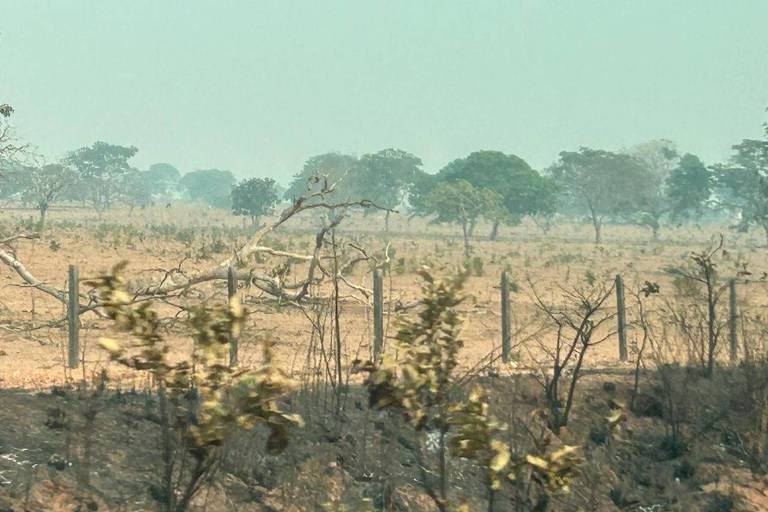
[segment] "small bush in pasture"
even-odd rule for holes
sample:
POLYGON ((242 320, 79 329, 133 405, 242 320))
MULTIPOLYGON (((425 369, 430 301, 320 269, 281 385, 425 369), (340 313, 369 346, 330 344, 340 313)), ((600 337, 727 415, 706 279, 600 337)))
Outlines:
POLYGON ((213 475, 220 460, 219 448, 232 434, 236 428, 251 429, 257 424, 265 424, 270 431, 267 441, 267 449, 274 454, 282 451, 289 442, 289 426, 301 424, 301 418, 282 411, 276 402, 294 386, 272 363, 272 348, 269 340, 264 340, 261 368, 249 371, 233 369, 226 364, 231 339, 239 335, 246 312, 235 297, 228 304, 210 307, 198 306, 191 310, 189 323, 195 343, 193 351, 187 359, 174 362, 168 359, 168 349, 160 332, 159 316, 151 309, 150 301, 135 305, 126 291, 122 264, 114 268, 111 274, 102 277, 93 282, 106 312, 120 331, 130 334, 135 340, 126 343, 104 338, 99 343, 110 355, 112 360, 137 371, 149 371, 160 386, 161 421, 163 426, 163 472, 161 488, 167 512, 186 512, 194 496, 213 475))
POLYGON ((484 261, 480 256, 476 255, 469 260, 469 266, 473 274, 478 277, 482 277, 484 274, 484 261))
MULTIPOLYGON (((455 456, 471 460, 483 470, 488 494, 488 510, 492 510, 495 498, 505 481, 515 480, 524 467, 528 475, 533 473, 546 492, 554 492, 568 487, 580 458, 576 456, 577 448, 568 446, 544 456, 528 454, 517 460, 512 461, 512 450, 502 434, 507 428, 492 415, 486 391, 481 386, 475 386, 464 401, 460 397, 462 391, 456 383, 455 371, 458 365, 458 354, 464 343, 459 337, 462 321, 456 308, 467 299, 461 292, 470 270, 466 267, 454 277, 438 280, 425 268, 421 272, 424 282, 419 313, 414 320, 403 316, 398 319, 397 343, 391 352, 385 353, 379 364, 357 362, 359 370, 369 372, 366 381, 370 405, 377 409, 399 411, 416 433, 420 446, 417 450, 418 464, 422 472, 421 484, 440 511, 449 511, 447 449, 455 456), (420 454, 425 451, 430 437, 434 438, 438 457, 436 483, 420 454)), ((545 504, 549 500, 544 493, 543 498, 545 504)))

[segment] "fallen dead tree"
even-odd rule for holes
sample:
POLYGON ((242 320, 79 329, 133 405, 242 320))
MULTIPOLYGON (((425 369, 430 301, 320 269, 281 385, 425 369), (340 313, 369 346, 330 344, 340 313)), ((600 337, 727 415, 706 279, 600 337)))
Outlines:
MULTIPOLYGON (((234 275, 238 281, 247 283, 280 302, 297 303, 310 299, 310 291, 313 287, 334 276, 334 271, 323 264, 329 256, 322 255, 330 242, 327 235, 341 223, 350 208, 372 208, 384 211, 393 211, 366 200, 336 202, 330 201, 336 184, 329 184, 326 178, 317 177, 313 184, 323 184, 318 191, 310 192, 294 201, 280 213, 277 219, 260 228, 252 237, 228 258, 214 266, 199 272, 188 273, 183 270, 181 264, 170 270, 155 269, 162 272, 162 277, 149 284, 129 283, 128 288, 132 292, 134 302, 169 299, 183 295, 196 286, 214 281, 227 279, 230 266, 235 269, 234 275), (301 254, 274 249, 265 242, 265 238, 299 214, 313 210, 322 210, 329 214, 315 235, 314 247, 311 253, 301 254), (307 263, 306 270, 300 279, 288 282, 281 272, 263 273, 249 267, 249 262, 254 256, 260 254, 283 258, 286 262, 298 261, 307 263)), ((25 282, 20 286, 33 287, 65 304, 67 300, 67 292, 38 279, 17 256, 10 243, 18 240, 39 238, 38 234, 20 234, 0 241, 0 260, 17 274, 25 282)), ((363 248, 353 243, 346 243, 350 253, 336 268, 337 279, 367 301, 372 292, 364 286, 352 283, 347 274, 362 262, 367 261, 378 267, 381 263, 363 248)), ((96 310, 101 307, 97 294, 80 295, 86 302, 81 305, 81 313, 96 310)))

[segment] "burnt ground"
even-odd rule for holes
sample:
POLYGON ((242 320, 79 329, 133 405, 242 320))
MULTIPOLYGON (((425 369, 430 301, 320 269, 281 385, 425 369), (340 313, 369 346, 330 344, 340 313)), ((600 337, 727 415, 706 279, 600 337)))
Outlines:
MULTIPOLYGON (((669 448, 663 394, 654 375, 644 375, 636 411, 623 410, 625 417, 617 430, 606 429, 604 418, 617 406, 628 404, 632 381, 625 372, 603 375, 592 372, 581 381, 572 421, 556 435, 548 433, 541 438, 550 449, 563 443, 583 445, 585 460, 569 493, 555 493, 550 510, 768 511, 768 479, 748 463, 728 435, 740 419, 738 400, 726 404, 726 410, 714 415, 712 410, 728 393, 714 390, 730 379, 725 375, 716 383, 697 377, 685 394, 690 413, 684 421, 685 447, 678 452, 669 448)), ((3 390, 0 399, 0 511, 127 511, 158 510, 163 499, 158 486, 161 470, 160 427, 155 396, 144 392, 55 387, 48 391, 3 390)), ((192 510, 216 512, 228 510, 261 511, 366 510, 430 511, 436 509, 420 488, 413 439, 408 428, 391 414, 368 410, 363 391, 353 386, 347 392, 339 421, 335 415, 328 391, 302 389, 289 397, 284 406, 305 416, 306 427, 292 431, 290 447, 282 455, 268 455, 264 448, 265 433, 260 429, 238 433, 222 448, 223 464, 214 481, 200 492, 192 510)), ((500 377, 494 372, 475 380, 492 390, 493 412, 508 423, 511 444, 521 452, 533 449, 531 432, 537 432, 539 412, 543 409, 540 389, 530 376, 500 377)), ((450 459, 451 495, 468 500, 472 510, 484 510, 484 491, 479 474, 466 461, 450 459)), ((503 489, 495 510, 514 510, 511 499, 519 490, 511 483, 503 489)))

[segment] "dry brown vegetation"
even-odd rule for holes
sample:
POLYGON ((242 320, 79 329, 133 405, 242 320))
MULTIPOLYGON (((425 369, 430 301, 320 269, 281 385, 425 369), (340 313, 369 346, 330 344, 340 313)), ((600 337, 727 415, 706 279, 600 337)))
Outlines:
MULTIPOLYGON (((310 209, 261 239, 266 249, 236 263, 241 274, 238 294, 247 311, 239 337, 240 370, 264 369, 264 344, 272 346, 274 365, 294 387, 274 399, 281 411, 302 417, 302 426, 289 426, 284 452, 269 450, 265 425, 228 428, 210 444, 211 470, 188 499, 190 510, 302 511, 307 510, 564 510, 703 511, 768 509, 768 363, 765 250, 751 235, 730 233, 725 226, 669 228, 661 241, 651 243, 649 231, 629 226, 606 226, 604 245, 593 245, 589 226, 557 223, 545 237, 528 223, 503 232, 497 241, 474 240, 472 257, 465 261, 459 232, 393 216, 387 239, 369 227, 381 225, 380 218, 352 212, 316 246, 324 213, 310 209), (468 269, 455 309, 461 346, 434 396, 412 391, 431 381, 420 378, 388 408, 372 399, 368 372, 354 372, 372 356, 371 274, 374 268, 385 268, 385 344, 395 367, 408 360, 395 341, 403 342, 403 321, 414 321, 424 306, 419 270, 426 264, 435 278, 452 278, 465 263, 468 269), (512 276, 513 358, 507 365, 500 360, 499 276, 505 269, 512 276), (317 252, 325 279, 309 283, 302 297, 274 296, 248 278, 259 274, 289 286, 302 280, 313 261, 294 256, 317 252), (625 278, 630 358, 619 363, 613 285, 616 273, 625 278), (738 281, 737 359, 730 359, 728 279, 738 281), (490 441, 471 450, 449 450, 453 436, 490 441), (559 480, 557 455, 566 446, 580 447, 559 480), (509 449, 504 466, 497 465, 501 444, 509 449), (413 411, 432 408, 428 422, 413 411), (727 235, 720 249, 719 232, 727 235)), ((81 365, 67 369, 65 307, 56 297, 24 282, 14 269, 0 266, 0 510, 166 510, 187 498, 183 491, 201 454, 184 442, 185 423, 172 427, 162 406, 163 373, 121 363, 97 342, 105 336, 126 344, 130 337, 98 308, 81 314, 81 365), (168 456, 181 450, 191 462, 174 473, 182 484, 168 486, 168 456), (169 442, 168 431, 181 436, 169 442)), ((230 259, 253 236, 254 230, 224 212, 179 204, 169 208, 108 212, 100 222, 79 208, 52 210, 48 227, 37 238, 10 240, 1 246, 45 285, 64 291, 67 265, 77 264, 84 283, 109 274, 121 260, 133 290, 151 290, 168 278, 187 279, 230 259)), ((227 304, 226 280, 218 278, 140 300, 158 314, 155 329, 169 347, 163 363, 178 369, 195 349, 189 321, 197 312, 227 304)), ((30 213, 10 208, 3 213, 1 240, 24 231, 30 213)), ((199 396, 185 397, 182 409, 195 418, 199 396)))

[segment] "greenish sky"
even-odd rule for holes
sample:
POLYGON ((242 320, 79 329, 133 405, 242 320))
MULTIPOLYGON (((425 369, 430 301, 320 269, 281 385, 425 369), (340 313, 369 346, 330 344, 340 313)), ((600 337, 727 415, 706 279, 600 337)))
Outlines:
POLYGON ((334 150, 359 154, 393 146, 422 156, 427 171, 435 171, 452 159, 478 149, 496 149, 517 154, 539 169, 553 161, 559 151, 585 145, 615 150, 652 138, 667 137, 710 162, 727 157, 730 145, 743 138, 759 136, 768 100, 768 0, 694 0, 360 1, 73 1, 0 0, 0 99, 15 105, 18 133, 51 159, 96 140, 138 146, 137 167, 164 160, 184 170, 215 167, 229 169, 239 175, 271 176, 285 183, 309 155, 334 150))

